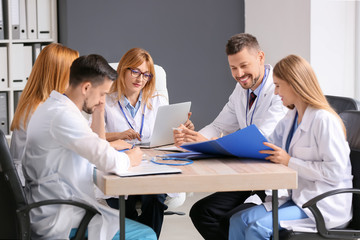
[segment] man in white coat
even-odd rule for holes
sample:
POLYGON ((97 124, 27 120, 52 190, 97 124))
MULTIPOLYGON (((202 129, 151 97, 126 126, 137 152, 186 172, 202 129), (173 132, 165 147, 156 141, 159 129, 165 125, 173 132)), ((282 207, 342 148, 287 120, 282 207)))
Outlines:
MULTIPOLYGON (((229 134, 246 127, 254 123, 267 138, 272 133, 276 125, 285 115, 287 111, 283 106, 280 98, 274 94, 274 88, 272 76, 272 66, 264 64, 265 60, 265 54, 261 50, 256 38, 249 34, 243 33, 232 36, 229 40, 226 46, 226 52, 228 56, 228 60, 232 75, 237 82, 236 86, 227 103, 214 121, 210 124, 202 129, 198 132, 187 129, 181 126, 182 131, 174 130, 174 136, 175 144, 178 146, 185 142, 198 141, 204 141, 213 138, 217 138, 229 134)), ((195 203, 190 212, 190 216, 194 225, 200 233, 206 240, 213 239, 219 240, 223 239, 227 239, 229 226, 229 218, 235 213, 245 208, 259 204, 264 200, 265 196, 264 190, 255 192, 249 191, 247 192, 223 192, 215 193, 195 203)), ((279 198, 283 197, 279 192, 279 198)))
MULTIPOLYGON (((141 162, 142 154, 141 150, 137 148, 121 153, 115 150, 106 140, 102 139, 89 128, 87 120, 81 115, 82 110, 90 114, 97 108, 104 104, 106 94, 109 90, 112 83, 117 77, 116 71, 111 68, 103 57, 94 54, 77 58, 71 65, 69 87, 63 95, 53 90, 48 99, 35 111, 28 125, 27 138, 23 162, 23 168, 26 181, 26 188, 27 198, 30 203, 50 199, 69 199, 86 202, 99 210, 102 214, 94 216, 88 227, 88 239, 113 239, 119 228, 118 211, 111 209, 100 204, 95 200, 93 177, 94 165, 103 172, 120 173, 126 171, 129 167, 137 165, 141 162)), ((85 211, 70 205, 56 205, 34 209, 31 214, 32 237, 36 239, 68 239, 70 235, 78 225, 85 211)), ((157 239, 151 228, 127 219, 127 239, 157 239)))

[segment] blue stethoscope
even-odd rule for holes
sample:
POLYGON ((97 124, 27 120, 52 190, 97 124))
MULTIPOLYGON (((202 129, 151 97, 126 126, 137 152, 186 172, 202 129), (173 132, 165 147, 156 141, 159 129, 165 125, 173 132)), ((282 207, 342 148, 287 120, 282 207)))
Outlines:
MULTIPOLYGON (((252 125, 253 118, 257 105, 259 99, 261 94, 262 89, 264 84, 267 79, 267 77, 269 69, 265 67, 265 71, 264 76, 262 82, 260 86, 260 89, 258 95, 258 99, 256 99, 255 105, 252 113, 250 121, 250 125, 252 125)), ((247 91, 247 96, 246 113, 246 125, 249 126, 248 123, 247 118, 249 107, 249 88, 247 91)))
POLYGON ((188 165, 193 163, 193 161, 189 159, 183 158, 168 157, 156 156, 157 157, 153 157, 150 161, 153 163, 160 165, 180 166, 183 166, 188 165), (172 163, 158 162, 157 159, 165 160, 182 161, 184 162, 182 163, 172 163))
MULTIPOLYGON (((144 118, 146 106, 146 104, 144 104, 144 110, 143 108, 142 118, 140 130, 139 135, 140 133, 140 138, 142 138, 142 134, 144 123, 144 118)), ((118 103, 118 104, 127 122, 131 128, 135 131, 134 127, 132 125, 129 121, 124 111, 122 106, 121 105, 119 100, 118 103)))

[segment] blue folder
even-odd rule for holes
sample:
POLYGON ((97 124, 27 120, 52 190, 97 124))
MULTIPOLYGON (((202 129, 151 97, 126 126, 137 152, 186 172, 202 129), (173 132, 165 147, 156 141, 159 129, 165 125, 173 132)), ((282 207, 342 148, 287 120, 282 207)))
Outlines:
POLYGON ((259 153, 260 150, 273 150, 262 143, 268 141, 254 124, 233 133, 217 139, 203 142, 187 144, 183 144, 181 147, 185 149, 190 151, 197 152, 210 155, 221 156, 234 156, 244 158, 264 159, 269 155, 259 153))

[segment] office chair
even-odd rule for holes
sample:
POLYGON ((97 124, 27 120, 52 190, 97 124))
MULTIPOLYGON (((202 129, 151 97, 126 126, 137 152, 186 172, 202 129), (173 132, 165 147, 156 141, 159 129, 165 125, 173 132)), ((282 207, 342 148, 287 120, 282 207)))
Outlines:
POLYGON ((346 127, 347 133, 347 138, 351 150, 350 157, 352 167, 353 183, 353 189, 336 189, 322 194, 310 200, 302 206, 303 208, 308 207, 315 217, 318 233, 312 233, 296 232, 285 230, 280 231, 279 236, 281 240, 289 240, 287 239, 296 240, 301 239, 312 240, 335 239, 360 239, 360 111, 350 110, 339 113, 346 127), (348 227, 340 229, 326 229, 323 217, 316 205, 317 202, 326 197, 337 194, 341 194, 342 193, 353 193, 353 217, 348 227))
POLYGON ((360 102, 352 98, 337 96, 326 95, 327 100, 333 109, 339 114, 347 110, 360 110, 360 102))
MULTIPOLYGON (((156 77, 156 83, 155 87, 156 91, 157 92, 165 97, 169 103, 169 99, 166 81, 166 73, 164 69, 161 66, 154 64, 155 73, 156 77)), ((117 70, 118 64, 118 62, 113 62, 115 63, 109 63, 109 64, 113 69, 117 70)))
POLYGON ((83 203, 71 200, 52 199, 30 204, 28 203, 22 186, 11 156, 6 138, 3 132, 0 129, 0 208, 0 239, 31 239, 31 230, 29 213, 32 209, 47 205, 55 205, 64 204, 76 206, 84 209, 85 213, 83 218, 73 239, 84 239, 86 230, 89 222, 95 214, 101 214, 95 208, 83 203))

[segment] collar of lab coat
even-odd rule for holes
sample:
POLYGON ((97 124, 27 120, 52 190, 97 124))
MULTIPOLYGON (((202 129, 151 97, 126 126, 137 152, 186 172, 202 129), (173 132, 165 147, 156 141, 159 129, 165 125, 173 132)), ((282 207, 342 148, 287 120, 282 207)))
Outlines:
POLYGON ((81 112, 78 107, 77 107, 73 101, 63 94, 60 93, 54 90, 53 90, 50 95, 50 97, 55 99, 61 102, 65 103, 69 105, 69 107, 76 109, 81 113, 81 112))
MULTIPOLYGON (((304 115, 300 124, 297 130, 294 134, 291 142, 289 148, 289 152, 291 152, 292 148, 292 146, 296 143, 300 136, 301 132, 308 132, 315 116, 316 110, 316 109, 310 106, 308 106, 305 111, 304 115)), ((289 111, 291 115, 291 123, 293 123, 297 109, 295 107, 294 109, 289 111)), ((286 140, 289 133, 291 128, 292 128, 292 124, 288 124, 285 132, 286 134, 284 138, 286 140)), ((283 142, 283 146, 285 146, 285 142, 283 142)))

